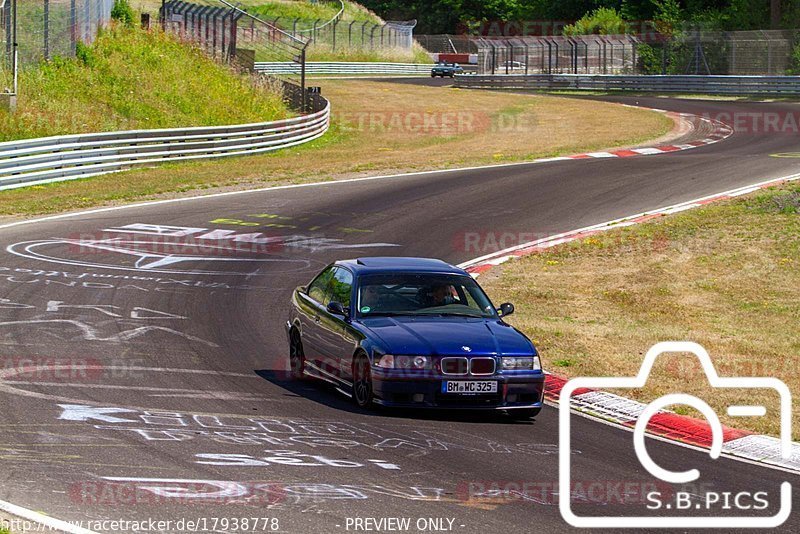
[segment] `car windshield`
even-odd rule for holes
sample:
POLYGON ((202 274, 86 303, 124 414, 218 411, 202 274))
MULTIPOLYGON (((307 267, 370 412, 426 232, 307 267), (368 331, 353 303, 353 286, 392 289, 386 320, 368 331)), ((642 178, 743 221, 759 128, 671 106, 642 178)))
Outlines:
POLYGON ((496 316, 496 312, 487 296, 471 277, 462 275, 434 274, 382 274, 380 275, 366 275, 360 278, 359 284, 357 310, 363 317, 376 316, 410 315, 417 316, 458 316, 492 318, 496 316))

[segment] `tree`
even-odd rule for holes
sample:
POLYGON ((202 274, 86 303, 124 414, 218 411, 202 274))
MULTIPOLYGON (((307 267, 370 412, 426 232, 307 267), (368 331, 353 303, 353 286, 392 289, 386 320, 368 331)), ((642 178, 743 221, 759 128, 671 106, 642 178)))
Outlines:
POLYGON ((573 24, 564 27, 564 35, 588 35, 592 34, 609 35, 623 34, 629 32, 629 25, 622 18, 616 10, 611 8, 598 8, 590 13, 585 15, 573 24))

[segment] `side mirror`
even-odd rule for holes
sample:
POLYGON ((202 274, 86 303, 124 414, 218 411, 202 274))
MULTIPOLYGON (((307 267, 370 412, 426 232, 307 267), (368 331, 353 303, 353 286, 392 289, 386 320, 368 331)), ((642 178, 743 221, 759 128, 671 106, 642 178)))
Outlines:
POLYGON ((510 315, 514 313, 515 309, 513 303, 503 303, 497 310, 501 317, 505 317, 510 315))
POLYGON ((349 316, 349 308, 345 308, 342 304, 336 301, 331 301, 327 306, 327 311, 333 314, 342 316, 347 317, 349 316))

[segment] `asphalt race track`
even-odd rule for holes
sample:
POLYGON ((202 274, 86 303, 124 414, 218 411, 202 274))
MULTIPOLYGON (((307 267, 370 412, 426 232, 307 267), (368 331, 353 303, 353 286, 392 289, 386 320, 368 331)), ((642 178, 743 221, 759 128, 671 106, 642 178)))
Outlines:
MULTIPOLYGON (((288 348, 283 326, 289 293, 331 260, 364 255, 429 255, 457 263, 481 255, 462 246, 465 232, 558 233, 800 171, 800 159, 769 157, 773 153, 797 151, 796 136, 738 132, 724 142, 675 154, 608 160, 583 160, 510 166, 280 189, 115 210, 7 228, 0 231, 0 353, 6 365, 0 370, 1 423, 0 499, 61 519, 206 520, 201 526, 172 523, 169 531, 232 531, 220 519, 253 518, 238 531, 361 532, 353 519, 411 517, 411 530, 475 533, 568 531, 557 506, 557 410, 547 407, 533 423, 517 423, 498 415, 358 411, 345 397, 320 384, 290 382, 285 374, 288 348), (258 232, 276 239, 256 246, 245 235, 258 232)), ((647 514, 641 488, 655 483, 635 459, 630 432, 576 416, 571 436, 574 480, 601 488, 574 500, 576 512, 585 515, 647 514)), ((706 487, 730 492, 761 490, 775 496, 782 481, 800 482, 796 475, 730 459, 710 460, 706 452, 648 439, 650 455, 667 469, 699 468, 706 487)), ((625 102, 693 113, 800 111, 797 105, 629 98, 625 102)), ((800 520, 796 512, 777 532, 799 532, 800 520)), ((764 516, 776 513, 777 500, 771 500, 764 516)))

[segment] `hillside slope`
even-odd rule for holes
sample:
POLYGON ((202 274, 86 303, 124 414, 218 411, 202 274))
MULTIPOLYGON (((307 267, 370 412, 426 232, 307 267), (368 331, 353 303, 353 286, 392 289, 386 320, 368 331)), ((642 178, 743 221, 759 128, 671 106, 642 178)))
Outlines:
POLYGON ((240 3, 243 8, 266 21, 273 22, 290 32, 295 31, 302 37, 311 37, 313 28, 322 28, 318 31, 316 40, 309 48, 307 57, 311 61, 381 61, 431 63, 431 58, 421 46, 415 43, 411 49, 388 46, 381 42, 379 28, 385 22, 374 13, 356 2, 344 1, 344 9, 336 25, 337 45, 334 49, 332 35, 333 27, 330 22, 342 8, 342 4, 337 0, 325 0, 317 2, 306 0, 246 0, 240 3), (374 37, 374 42, 367 39, 374 37))
POLYGON ((23 70, 20 74, 20 93, 16 115, 0 111, 0 140, 4 140, 83 132, 136 129, 218 125, 266 121, 284 118, 291 114, 283 102, 279 91, 267 85, 256 86, 250 77, 239 75, 212 60, 200 50, 186 45, 158 30, 147 31, 116 25, 101 32, 95 43, 88 47, 81 46, 76 59, 59 59, 23 70))

